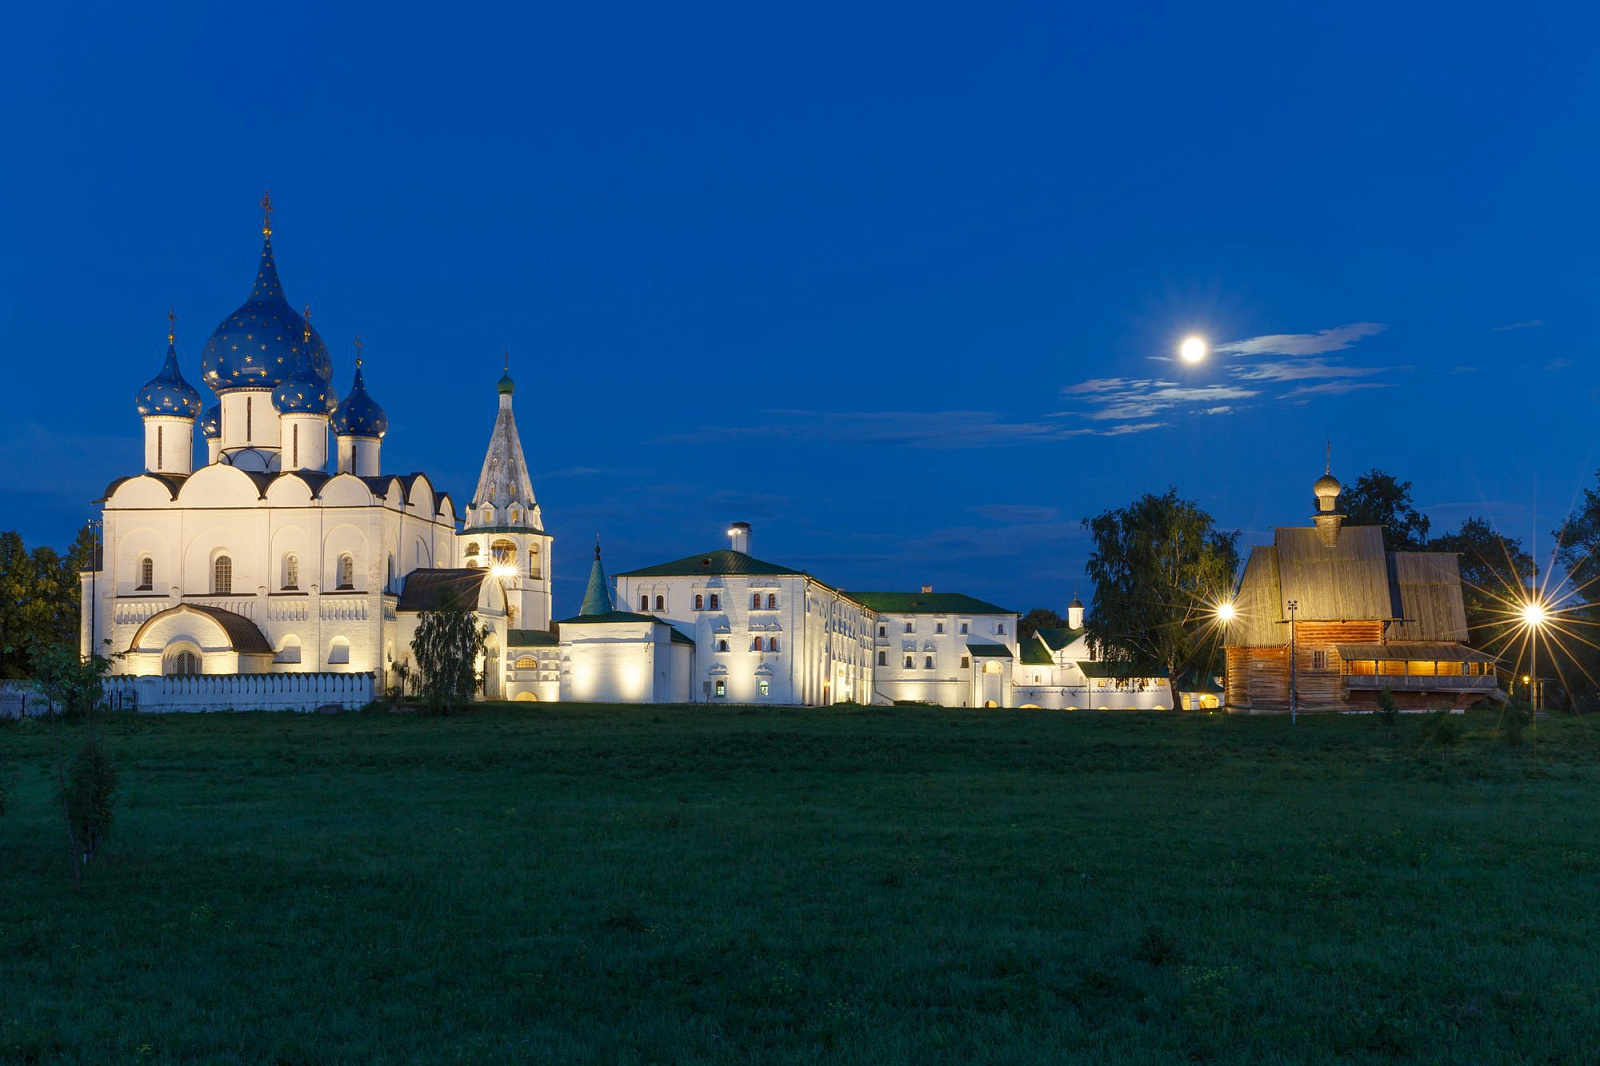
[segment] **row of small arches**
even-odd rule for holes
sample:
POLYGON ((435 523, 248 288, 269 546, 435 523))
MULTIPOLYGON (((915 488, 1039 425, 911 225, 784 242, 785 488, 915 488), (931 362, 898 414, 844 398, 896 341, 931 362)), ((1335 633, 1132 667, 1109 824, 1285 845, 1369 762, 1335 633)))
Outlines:
MULTIPOLYGON (((231 555, 221 552, 212 560, 210 578, 210 592, 214 595, 233 595, 234 564, 231 555)), ((299 557, 295 552, 284 553, 280 568, 280 589, 284 591, 298 591, 300 579, 299 557)), ((336 565, 336 591, 355 590, 356 569, 353 553, 346 552, 339 555, 336 565)), ((151 591, 154 585, 154 563, 152 555, 143 555, 138 559, 136 591, 151 591)), ((393 555, 387 557, 387 591, 395 591, 398 578, 393 555)))
MULTIPOLYGON (((517 561, 517 549, 515 544, 508 540, 497 540, 489 545, 489 565, 493 567, 515 566, 517 561)), ((527 576, 534 578, 542 577, 538 544, 529 545, 527 553, 527 576)), ((478 543, 469 543, 463 551, 467 567, 480 568, 484 565, 481 556, 481 551, 478 543)))
MULTIPOLYGON (((752 640, 751 650, 759 652, 779 652, 779 637, 773 636, 765 638, 758 636, 752 640)), ((726 652, 730 650, 730 642, 726 639, 719 639, 717 650, 721 652, 726 652)))

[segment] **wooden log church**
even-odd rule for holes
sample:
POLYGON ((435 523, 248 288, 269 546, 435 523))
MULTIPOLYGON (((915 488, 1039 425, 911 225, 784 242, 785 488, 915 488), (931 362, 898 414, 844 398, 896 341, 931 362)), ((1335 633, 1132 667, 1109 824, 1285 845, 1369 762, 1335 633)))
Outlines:
POLYGON ((1385 551, 1382 526, 1347 526, 1336 505, 1342 486, 1328 471, 1315 484, 1316 510, 1310 527, 1277 527, 1272 544, 1252 547, 1234 602, 1235 613, 1226 633, 1226 693, 1229 710, 1279 713, 1289 708, 1292 694, 1303 713, 1374 710, 1381 692, 1388 689, 1401 709, 1464 708, 1499 695, 1494 659, 1469 647, 1458 559, 1454 553, 1385 551))

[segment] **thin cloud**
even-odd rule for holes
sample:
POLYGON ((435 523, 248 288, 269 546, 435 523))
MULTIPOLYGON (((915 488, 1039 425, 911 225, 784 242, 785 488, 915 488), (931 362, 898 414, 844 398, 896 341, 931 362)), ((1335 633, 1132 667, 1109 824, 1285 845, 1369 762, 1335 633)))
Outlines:
POLYGON ((1058 508, 1026 504, 988 504, 968 508, 974 513, 996 522, 1011 523, 1048 522, 1059 519, 1060 512, 1058 508))
POLYGON ((1289 359, 1230 368, 1233 375, 1241 380, 1256 382, 1287 382, 1366 377, 1394 370, 1411 369, 1407 367, 1363 367, 1349 366, 1318 359, 1289 359))
POLYGON ((1346 381, 1325 382, 1293 389, 1285 393, 1282 398, 1286 400, 1316 396, 1335 396, 1363 390, 1380 389, 1396 387, 1396 383, 1386 382, 1354 381, 1346 381))
POLYGON ((914 411, 860 412, 834 412, 789 410, 767 412, 775 420, 757 425, 707 427, 659 438, 660 443, 692 444, 752 440, 793 441, 847 441, 859 443, 892 444, 937 449, 992 447, 1055 441, 1091 435, 1109 436, 1142 431, 1153 425, 1129 425, 1105 427, 1081 427, 1043 419, 1011 420, 995 412, 981 411, 918 412, 914 411))
MULTIPOLYGON (((1081 398, 1089 408, 1076 413, 1089 420, 1133 423, 1184 407, 1201 406, 1214 409, 1228 401, 1254 398, 1260 394, 1258 390, 1231 385, 1186 386, 1176 382, 1157 379, 1101 378, 1088 380, 1062 389, 1065 395, 1081 398)), ((1147 422, 1137 422, 1143 428, 1156 428, 1147 422)), ((1119 427, 1120 432, 1133 431, 1126 427, 1119 427)))
POLYGON ((1516 322, 1501 326, 1493 327, 1493 331, 1501 332, 1535 328, 1541 327, 1545 324, 1543 320, 1537 319, 1528 320, 1516 322))
POLYGON ((1235 355, 1271 355, 1302 356, 1317 355, 1347 349, 1361 339, 1381 332, 1386 328, 1383 323, 1359 322, 1306 334, 1288 334, 1266 335, 1220 344, 1214 349, 1220 353, 1235 355))

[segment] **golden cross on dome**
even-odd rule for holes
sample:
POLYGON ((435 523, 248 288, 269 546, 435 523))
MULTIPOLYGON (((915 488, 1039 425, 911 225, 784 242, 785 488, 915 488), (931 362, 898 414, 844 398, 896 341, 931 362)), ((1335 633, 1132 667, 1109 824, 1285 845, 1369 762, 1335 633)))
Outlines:
POLYGON ((169 345, 173 344, 175 340, 175 309, 169 305, 169 310, 167 315, 169 322, 169 345))
POLYGON ((354 344, 356 351, 356 356, 355 363, 358 368, 362 366, 363 362, 362 351, 363 343, 359 334, 355 336, 354 344))
POLYGON ((303 308, 303 314, 304 324, 303 337, 306 343, 309 344, 311 329, 311 309, 308 302, 303 308))
POLYGON ((504 369, 505 373, 509 374, 509 351, 507 348, 504 352, 504 369))
POLYGON ((260 206, 263 211, 263 231, 264 236, 270 237, 272 231, 270 221, 272 206, 270 199, 270 191, 264 190, 263 196, 260 202, 260 206))

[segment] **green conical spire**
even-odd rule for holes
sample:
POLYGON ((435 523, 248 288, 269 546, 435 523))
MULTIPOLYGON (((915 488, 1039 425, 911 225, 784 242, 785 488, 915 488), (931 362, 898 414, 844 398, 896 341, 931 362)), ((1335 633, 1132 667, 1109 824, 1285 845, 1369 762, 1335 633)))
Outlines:
POLYGON ((594 560, 585 594, 579 614, 580 617, 605 615, 613 610, 608 584, 602 563, 599 543, 597 538, 594 560))

